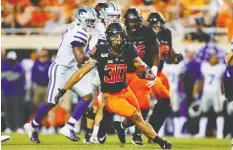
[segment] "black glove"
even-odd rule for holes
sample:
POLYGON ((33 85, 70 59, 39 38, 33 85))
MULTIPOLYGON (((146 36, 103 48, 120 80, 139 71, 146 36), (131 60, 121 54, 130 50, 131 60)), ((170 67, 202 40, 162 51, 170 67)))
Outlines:
POLYGON ((67 90, 66 89, 62 89, 58 88, 59 93, 55 96, 55 103, 58 104, 60 98, 65 94, 67 90))

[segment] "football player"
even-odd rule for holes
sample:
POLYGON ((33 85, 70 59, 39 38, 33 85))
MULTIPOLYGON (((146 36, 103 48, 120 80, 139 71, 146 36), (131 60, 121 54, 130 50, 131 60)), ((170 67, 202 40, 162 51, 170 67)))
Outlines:
MULTIPOLYGON (((152 72, 157 75, 157 67, 159 63, 159 57, 158 44, 156 38, 156 33, 152 28, 142 24, 142 17, 139 10, 136 8, 130 8, 125 12, 124 19, 124 23, 126 27, 127 35, 127 39, 128 41, 133 43, 137 48, 138 53, 140 58, 149 66, 152 68, 152 72)), ((130 61, 128 65, 127 75, 127 79, 129 86, 137 98, 141 111, 143 118, 146 119, 146 117, 149 111, 150 105, 150 88, 155 82, 155 80, 151 81, 146 80, 139 78, 136 74, 135 69, 132 62, 131 64, 130 61)), ((143 145, 142 139, 141 137, 141 133, 137 127, 134 134, 133 133, 132 143, 135 144, 139 145, 143 145)), ((124 127, 124 120, 123 123, 118 122, 114 122, 114 125, 115 129, 122 130, 124 127)), ((124 135, 120 135, 122 136, 118 138, 124 137, 124 135)), ((117 131, 122 133, 124 133, 121 131, 117 131)))
POLYGON ((199 133, 194 136, 196 138, 201 138, 205 137, 206 129, 208 121, 207 115, 208 111, 213 104, 214 111, 217 113, 216 126, 217 124, 217 135, 216 135, 218 139, 222 139, 223 138, 224 118, 222 113, 223 109, 223 100, 225 100, 222 96, 222 80, 224 73, 226 69, 226 65, 221 63, 219 63, 219 59, 214 49, 213 50, 209 52, 209 58, 208 62, 205 62, 201 63, 201 69, 200 67, 201 73, 203 78, 198 82, 197 83, 194 88, 194 97, 198 97, 201 88, 203 92, 201 99, 201 105, 202 116, 199 123, 199 133))
MULTIPOLYGON (((31 123, 25 123, 24 127, 28 135, 32 142, 36 143, 40 143, 36 127, 37 129, 41 121, 47 114, 51 109, 57 105, 58 101, 55 101, 55 96, 59 91, 64 92, 59 88, 62 88, 74 72, 78 69, 76 64, 82 64, 89 59, 90 51, 88 44, 90 36, 87 32, 92 30, 95 28, 97 17, 95 10, 89 7, 80 7, 76 13, 76 22, 71 24, 65 32, 58 50, 57 56, 54 62, 50 67, 49 74, 48 97, 47 101, 40 105, 34 118, 31 123)), ((59 133, 73 141, 77 141, 80 140, 76 135, 73 129, 75 124, 80 118, 86 110, 93 97, 92 94, 92 83, 91 83, 94 72, 90 72, 77 84, 70 88, 82 98, 79 101, 76 105, 74 111, 72 115, 65 126, 59 131, 59 133)))
POLYGON ((151 88, 152 93, 158 101, 155 105, 153 109, 153 113, 149 121, 151 125, 152 125, 156 132, 159 132, 159 130, 163 124, 167 116, 169 116, 171 108, 170 107, 170 87, 169 82, 167 77, 162 71, 165 60, 169 64, 178 64, 183 58, 182 54, 176 54, 173 49, 172 46, 172 41, 171 32, 169 29, 165 28, 165 21, 166 23, 164 16, 159 12, 152 12, 148 17, 147 22, 148 20, 148 25, 156 30, 157 34, 157 38, 159 42, 160 46, 159 47, 160 57, 160 61, 158 70, 158 74, 156 82, 151 88))
MULTIPOLYGON (((95 8, 95 10, 99 19, 99 21, 96 26, 96 29, 99 33, 99 39, 97 44, 103 44, 106 42, 106 38, 105 34, 106 28, 110 23, 116 22, 120 22, 121 11, 119 6, 113 2, 109 2, 105 3, 98 3, 95 8)), ((99 103, 97 97, 93 106, 94 107, 89 108, 87 114, 87 129, 85 135, 84 143, 89 143, 90 141, 93 143, 99 143, 99 141, 97 136, 99 129, 101 119, 102 121, 103 116, 104 104, 100 101, 99 103), (95 127, 94 125, 95 122, 95 127), (94 132, 93 130, 94 127, 94 132)), ((104 125, 107 125, 106 121, 109 122, 107 117, 105 117, 101 124, 103 125, 100 139, 105 139, 106 131, 106 126, 104 125)), ((100 88, 100 81, 98 73, 98 71, 94 80, 93 79, 93 83, 96 87, 100 88)), ((104 111, 105 116, 108 116, 107 112, 105 111, 104 111)), ((101 95, 101 91, 97 92, 101 95)), ((101 96, 99 96, 99 99, 101 99, 101 96)))
MULTIPOLYGON (((126 75, 128 64, 133 64, 137 68, 144 68, 137 72, 137 76, 145 80, 155 80, 155 75, 151 70, 138 56, 137 49, 133 44, 126 41, 126 32, 124 27, 119 23, 112 23, 107 27, 106 34, 108 43, 103 45, 98 45, 92 51, 91 59, 79 70, 74 73, 72 77, 61 91, 65 91, 75 84, 80 81, 82 77, 96 66, 99 73, 100 78, 101 82, 102 100, 109 112, 115 113, 128 119, 125 119, 126 126, 131 126, 135 124, 148 138, 153 140, 155 143, 159 144, 161 148, 166 149, 171 149, 172 144, 160 138, 149 124, 143 118, 140 112, 140 108, 137 99, 133 93, 128 86, 126 79, 126 75)), ((65 92, 59 92, 56 98, 60 98, 65 92)), ((120 139, 121 143, 125 143, 125 139, 120 139)))

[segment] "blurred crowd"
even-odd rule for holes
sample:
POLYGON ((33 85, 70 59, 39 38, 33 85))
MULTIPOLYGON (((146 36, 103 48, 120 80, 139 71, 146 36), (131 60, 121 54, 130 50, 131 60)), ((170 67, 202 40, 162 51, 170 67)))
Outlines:
MULTIPOLYGON (((45 48, 41 48, 36 51, 32 51, 29 58, 25 58, 21 61, 18 61, 16 51, 6 51, 2 48, 2 56, 1 60, 2 64, 1 77, 2 85, 1 83, 2 111, 3 115, 2 116, 2 130, 7 133, 15 132, 20 133, 24 133, 23 124, 32 118, 37 108, 42 102, 46 101, 47 91, 47 86, 49 83, 48 74, 50 65, 56 56, 49 54, 45 48)), ((168 119, 163 127, 160 131, 159 135, 171 135, 178 136, 184 133, 189 133, 193 134, 198 133, 199 128, 198 125, 201 114, 200 109, 200 104, 196 106, 196 102, 201 98, 203 89, 199 89, 199 92, 196 92, 196 83, 200 80, 203 75, 201 68, 203 62, 211 63, 213 60, 217 64, 224 64, 225 60, 226 52, 222 50, 212 41, 211 41, 199 50, 195 50, 192 45, 188 45, 185 49, 184 57, 184 61, 177 65, 171 66, 176 70, 172 73, 167 65, 164 66, 164 71, 167 75, 171 86, 171 95, 172 101, 176 95, 178 102, 179 100, 178 106, 172 106, 173 113, 170 117, 174 119, 174 114, 180 114, 175 116, 175 117, 179 124, 177 128, 175 121, 176 120, 168 119), (215 59, 211 57, 215 55, 215 59)), ((68 92, 61 104, 52 110, 42 122, 41 129, 41 134, 54 134, 59 127, 63 126, 69 117, 73 105, 77 102, 78 98, 77 95, 68 92)), ((233 71, 233 61, 232 59, 229 66, 223 70, 224 82, 225 87, 224 104, 221 115, 225 118, 225 123, 222 129, 225 136, 233 132, 232 127, 233 124, 232 119, 229 119, 229 114, 233 114, 233 109, 227 109, 227 99, 233 102, 233 79, 227 76, 227 71, 233 71)), ((207 136, 215 136, 216 126, 215 122, 211 121, 206 128, 207 136)), ((210 109, 206 115, 211 120, 218 118, 218 113, 214 113, 214 109, 210 109)), ((81 131, 85 129, 85 117, 82 118, 81 124, 77 124, 76 131, 81 131)), ((152 103, 156 102, 153 97, 151 99, 152 103)), ((118 119, 120 118, 114 117, 113 119, 118 119)))
MULTIPOLYGON (((233 4, 232 0, 128 0, 124 1, 120 0, 114 0, 121 8, 123 13, 128 8, 132 6, 138 7, 141 11, 144 17, 147 18, 148 14, 153 11, 158 11, 162 13, 165 17, 168 23, 177 19, 181 20, 185 27, 220 27, 227 28, 229 38, 229 42, 232 37, 233 33, 233 4)), ((73 21, 73 17, 76 9, 81 6, 93 6, 101 1, 97 0, 2 0, 1 7, 2 23, 2 28, 12 29, 14 28, 18 29, 23 28, 44 28, 43 33, 48 33, 48 30, 63 24, 69 23, 73 21)), ((8 34, 11 32, 2 32, 2 34, 8 34)), ((25 31, 21 33, 17 33, 25 35, 25 31)))

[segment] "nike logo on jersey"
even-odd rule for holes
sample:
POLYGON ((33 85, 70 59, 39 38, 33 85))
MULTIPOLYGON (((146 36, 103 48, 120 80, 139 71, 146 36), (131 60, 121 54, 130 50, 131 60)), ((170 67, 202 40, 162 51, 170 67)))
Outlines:
POLYGON ((101 53, 101 57, 108 57, 108 53, 101 53))

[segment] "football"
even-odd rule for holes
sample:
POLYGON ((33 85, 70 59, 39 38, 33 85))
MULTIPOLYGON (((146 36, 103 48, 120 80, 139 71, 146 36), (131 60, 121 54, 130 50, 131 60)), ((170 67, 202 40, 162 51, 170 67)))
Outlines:
POLYGON ((155 79, 155 75, 152 73, 151 68, 148 67, 144 65, 141 65, 137 67, 136 70, 137 76, 140 78, 150 80, 154 80, 155 79))

